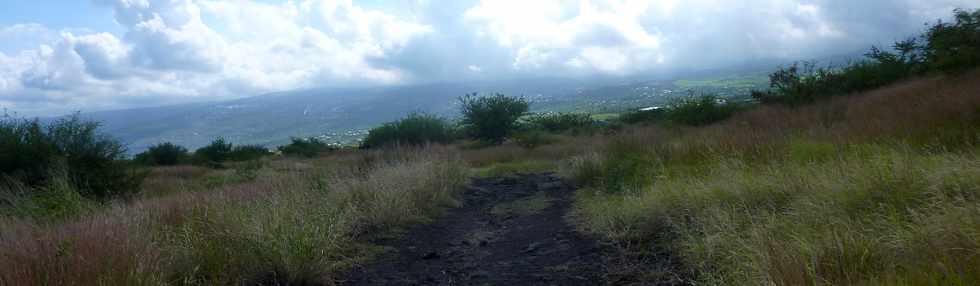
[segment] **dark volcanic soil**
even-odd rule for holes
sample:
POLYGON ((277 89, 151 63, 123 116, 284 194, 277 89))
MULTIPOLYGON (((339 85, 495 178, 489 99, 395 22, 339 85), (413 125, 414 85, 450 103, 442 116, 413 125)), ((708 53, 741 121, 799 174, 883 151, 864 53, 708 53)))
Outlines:
POLYGON ((501 178, 474 179, 464 197, 464 206, 452 210, 432 224, 417 227, 410 230, 400 240, 381 243, 395 250, 381 257, 373 264, 354 269, 341 285, 599 285, 604 284, 606 272, 602 254, 596 241, 578 234, 564 218, 570 207, 573 188, 550 174, 520 174, 501 178))

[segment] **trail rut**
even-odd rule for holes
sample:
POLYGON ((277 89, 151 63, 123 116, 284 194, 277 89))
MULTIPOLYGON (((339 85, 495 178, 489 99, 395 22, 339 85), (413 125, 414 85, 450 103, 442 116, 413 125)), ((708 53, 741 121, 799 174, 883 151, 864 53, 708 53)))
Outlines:
POLYGON ((565 219, 571 205, 574 188, 549 173, 536 174, 519 174, 505 177, 473 179, 463 197, 463 205, 449 211, 433 223, 412 228, 399 239, 379 243, 393 249, 371 264, 355 268, 340 285, 602 285, 606 274, 601 250, 597 242, 577 232, 565 219))

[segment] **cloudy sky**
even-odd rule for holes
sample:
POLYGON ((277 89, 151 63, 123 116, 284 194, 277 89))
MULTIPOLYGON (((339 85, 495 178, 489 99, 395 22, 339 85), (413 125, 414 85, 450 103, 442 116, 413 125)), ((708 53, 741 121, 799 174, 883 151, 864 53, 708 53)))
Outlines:
POLYGON ((953 8, 979 8, 980 0, 657 0, 643 1, 621 0, 466 0, 462 1, 408 0, 399 1, 279 0, 0 0, 0 107, 26 115, 47 116, 79 110, 90 111, 243 97, 269 92, 321 86, 371 86, 543 76, 579 77, 598 76, 625 76, 727 66, 764 59, 795 60, 851 53, 921 32, 925 23, 949 16, 953 8))

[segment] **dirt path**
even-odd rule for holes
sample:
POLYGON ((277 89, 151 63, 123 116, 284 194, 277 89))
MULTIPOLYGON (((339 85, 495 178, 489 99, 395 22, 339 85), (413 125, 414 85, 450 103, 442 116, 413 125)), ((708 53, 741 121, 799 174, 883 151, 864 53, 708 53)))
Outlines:
POLYGON ((452 210, 432 224, 416 227, 399 240, 381 243, 396 250, 380 258, 373 264, 353 270, 344 285, 602 285, 606 273, 601 252, 596 241, 582 236, 566 222, 565 217, 571 205, 572 188, 550 174, 523 174, 499 178, 474 179, 464 197, 464 206, 452 210))

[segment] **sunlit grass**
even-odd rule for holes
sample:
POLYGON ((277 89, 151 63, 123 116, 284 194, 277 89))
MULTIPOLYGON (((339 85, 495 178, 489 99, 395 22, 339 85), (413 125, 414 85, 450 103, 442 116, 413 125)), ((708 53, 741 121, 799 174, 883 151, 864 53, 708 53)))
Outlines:
POLYGON ((842 98, 801 108, 761 107, 714 126, 673 132, 652 128, 632 130, 611 139, 607 147, 566 160, 561 173, 587 187, 577 194, 577 217, 583 229, 603 235, 629 252, 649 252, 653 244, 677 257, 689 278, 706 285, 975 285, 980 283, 980 199, 980 158, 977 153, 980 140, 980 99, 972 95, 979 91, 975 73, 951 80, 922 79, 854 97, 842 98))

